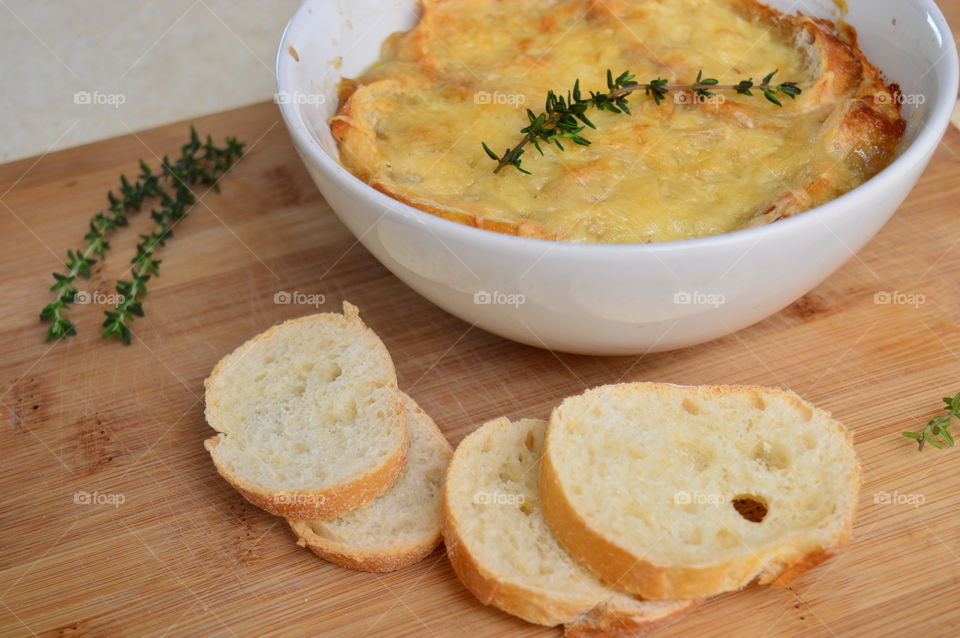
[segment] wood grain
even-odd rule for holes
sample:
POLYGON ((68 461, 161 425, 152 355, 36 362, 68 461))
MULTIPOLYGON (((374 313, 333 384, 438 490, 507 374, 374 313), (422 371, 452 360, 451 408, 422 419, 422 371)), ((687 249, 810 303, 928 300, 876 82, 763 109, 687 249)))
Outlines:
MULTIPOLYGON (((715 598, 658 636, 771 636, 946 636, 960 633, 960 608, 955 603, 960 577, 960 451, 918 451, 899 431, 917 427, 937 410, 941 396, 960 390, 960 217, 960 131, 951 129, 918 187, 882 234, 835 275, 789 309, 749 329, 696 348, 637 358, 596 358, 556 354, 515 344, 480 331, 438 310, 400 283, 355 242, 325 204, 299 163, 272 104, 262 104, 196 120, 198 128, 219 138, 232 133, 252 143, 250 151, 223 184, 223 193, 206 195, 161 255, 164 261, 130 347, 98 338, 102 307, 78 306, 73 313, 81 335, 66 344, 46 345, 37 312, 49 299, 50 276, 67 249, 79 246, 87 219, 102 205, 119 172, 135 170, 137 158, 173 153, 186 136, 186 125, 174 125, 0 167, 0 250, 5 266, 0 285, 0 382, 4 460, 0 486, 0 635, 82 636, 557 636, 560 631, 530 625, 476 602, 454 577, 441 548, 416 566, 386 576, 355 572, 328 565, 297 545, 283 522, 247 504, 216 474, 201 443, 210 432, 203 419, 202 381, 217 360, 244 340, 277 322, 315 310, 273 302, 280 290, 326 295, 321 309, 337 309, 344 298, 356 304, 393 353, 402 386, 432 415, 454 445, 480 423, 496 416, 544 418, 562 398, 598 384, 623 380, 658 380, 682 383, 749 383, 788 387, 830 410, 853 430, 866 475, 855 542, 844 554, 807 574, 787 590, 755 588, 715 598), (875 304, 879 291, 913 294, 918 304, 875 304), (883 493, 920 496, 921 505, 882 503, 883 493), (75 503, 77 492, 94 493, 121 503, 75 503)), ((147 220, 141 215, 115 237, 113 252, 84 289, 110 292, 147 220)))
POLYGON ((960 41, 960 0, 937 0, 937 3, 952 29, 955 41, 960 41))

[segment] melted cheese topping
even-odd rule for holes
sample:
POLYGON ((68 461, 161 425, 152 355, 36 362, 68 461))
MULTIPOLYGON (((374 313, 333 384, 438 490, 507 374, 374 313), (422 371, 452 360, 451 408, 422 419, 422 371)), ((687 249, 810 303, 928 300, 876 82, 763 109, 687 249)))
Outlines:
POLYGON ((568 241, 609 243, 665 241, 714 235, 755 223, 790 199, 789 215, 842 194, 875 174, 893 155, 856 147, 859 141, 836 143, 852 95, 827 100, 828 91, 807 89, 822 81, 826 65, 812 40, 801 30, 758 18, 748 10, 753 0, 426 0, 423 19, 413 31, 393 37, 385 47, 383 60, 366 74, 340 114, 341 159, 350 170, 383 191, 427 210, 536 228, 531 234, 568 241), (527 122, 526 108, 540 113, 548 89, 564 94, 579 77, 583 91, 605 91, 605 71, 631 71, 641 82, 663 77, 674 83, 692 83, 700 69, 727 85, 751 76, 756 82, 776 68, 778 81, 797 81, 806 91, 794 102, 782 95, 783 109, 764 100, 727 91, 706 103, 697 103, 690 93, 673 93, 659 106, 639 92, 630 97, 631 115, 588 111, 598 130, 584 129, 591 146, 564 143, 565 151, 545 147, 543 157, 529 144, 522 165, 534 175, 523 175, 508 166, 497 175, 480 142, 499 152, 517 143, 527 122))

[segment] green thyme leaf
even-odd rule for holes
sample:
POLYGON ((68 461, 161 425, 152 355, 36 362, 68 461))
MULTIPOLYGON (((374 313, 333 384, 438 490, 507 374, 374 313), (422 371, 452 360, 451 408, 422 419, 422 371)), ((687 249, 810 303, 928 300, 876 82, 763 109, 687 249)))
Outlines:
POLYGON ((581 134, 584 127, 597 128, 585 113, 590 108, 615 114, 632 114, 628 98, 634 91, 641 91, 659 106, 673 90, 690 90, 703 99, 718 95, 715 91, 728 90, 750 97, 754 96, 752 89, 761 90, 766 100, 780 107, 784 106, 777 96, 778 92, 794 99, 803 92, 795 82, 785 82, 776 87, 769 84, 778 71, 770 72, 758 86, 751 77, 731 85, 721 86, 716 78, 705 78, 703 70, 698 71, 696 82, 691 85, 669 85, 667 79, 657 78, 644 84, 634 82, 636 76, 626 71, 615 77, 610 68, 606 72, 607 92, 589 92, 589 98, 583 95, 579 78, 575 82, 572 90, 568 90, 565 97, 549 90, 544 101, 544 110, 539 115, 527 109, 528 125, 519 131, 523 136, 517 145, 498 156, 483 142, 482 147, 486 155, 496 163, 493 173, 499 173, 505 166, 512 166, 525 175, 531 172, 521 168, 518 150, 531 143, 540 154, 544 154, 542 145, 554 144, 561 152, 565 149, 560 139, 568 139, 580 146, 587 146, 591 142, 581 134))
MULTIPOLYGON (((164 156, 161 170, 156 172, 143 160, 139 160, 140 174, 132 181, 125 175, 120 176, 118 190, 107 192, 107 209, 92 216, 85 237, 86 245, 83 249, 67 250, 66 273, 54 273, 54 283, 50 290, 57 293, 55 299, 41 310, 40 319, 49 323, 45 341, 52 341, 75 335, 77 329, 64 314, 75 301, 77 293, 74 283, 78 277, 89 278, 96 263, 104 258, 110 247, 107 236, 128 224, 128 214, 139 212, 148 199, 161 199, 161 209, 152 211, 151 217, 158 227, 186 217, 189 206, 196 202, 189 186, 201 184, 216 188, 217 181, 241 155, 244 144, 233 138, 227 138, 225 147, 216 147, 209 136, 203 143, 195 129, 191 126, 189 142, 181 147, 181 157, 172 163, 164 156), (171 187, 175 191, 173 197, 167 192, 171 187)), ((153 252, 171 236, 172 225, 140 238, 144 240, 137 248, 137 255, 134 259, 134 281, 139 275, 144 283, 157 270, 161 261, 152 259, 153 252)), ((104 336, 118 335, 125 343, 130 343, 130 332, 127 324, 133 315, 142 316, 142 306, 132 297, 115 311, 108 311, 104 336)), ((117 287, 130 293, 145 294, 146 287, 126 286, 129 282, 118 282, 117 287)))
POLYGON ((902 435, 912 439, 918 441, 918 448, 921 452, 924 445, 928 443, 938 449, 955 446, 955 441, 949 429, 955 419, 960 419, 960 393, 952 397, 943 398, 946 412, 931 419, 920 432, 903 432, 902 435))

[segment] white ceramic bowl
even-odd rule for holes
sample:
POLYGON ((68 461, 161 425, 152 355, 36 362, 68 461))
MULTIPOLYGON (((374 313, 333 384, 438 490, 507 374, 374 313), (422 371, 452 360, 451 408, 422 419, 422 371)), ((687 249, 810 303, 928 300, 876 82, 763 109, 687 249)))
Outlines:
MULTIPOLYGON (((932 0, 849 0, 848 22, 858 29, 863 50, 907 95, 922 96, 924 104, 904 106, 910 122, 900 157, 874 179, 826 205, 774 224, 711 237, 666 243, 616 245, 572 244, 513 237, 449 222, 393 200, 351 175, 337 162, 338 152, 326 121, 336 110, 340 77, 356 77, 378 59, 381 42, 392 32, 410 29, 418 20, 413 0, 305 0, 283 34, 277 61, 278 102, 293 141, 316 185, 344 224, 381 263, 422 296, 467 322, 504 337, 538 347, 583 354, 634 354, 681 348, 714 339, 753 324, 789 305, 833 273, 880 230, 915 184, 945 132, 959 86, 956 44, 942 14, 932 0)), ((832 18, 832 0, 773 0, 774 7, 832 18)))

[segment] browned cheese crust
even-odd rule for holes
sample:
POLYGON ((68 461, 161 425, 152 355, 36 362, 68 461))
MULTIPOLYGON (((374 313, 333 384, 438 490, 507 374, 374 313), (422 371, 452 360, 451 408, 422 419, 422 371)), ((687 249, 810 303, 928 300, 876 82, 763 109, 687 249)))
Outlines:
MULTIPOLYGON (((381 128, 399 103, 422 91, 439 91, 452 104, 471 103, 478 91, 495 92, 498 86, 508 86, 513 76, 534 77, 540 70, 554 78, 546 55, 532 53, 551 36, 550 47, 562 48, 566 31, 596 29, 599 37, 630 32, 627 21, 655 0, 544 0, 551 9, 524 25, 507 44, 492 36, 463 32, 476 40, 476 59, 461 59, 461 51, 451 52, 440 35, 465 29, 469 17, 491 9, 488 0, 424 0, 422 20, 412 31, 392 37, 385 49, 384 62, 357 80, 344 82, 338 114, 330 121, 345 167, 376 189, 401 202, 447 220, 500 233, 551 240, 608 243, 659 241, 697 237, 765 224, 789 217, 837 198, 875 175, 892 161, 907 126, 899 108, 899 86, 887 82, 861 51, 853 27, 802 15, 787 15, 755 0, 714 0, 716 5, 801 52, 806 61, 802 100, 787 102, 780 114, 759 95, 750 99, 727 99, 715 104, 678 106, 672 97, 656 108, 643 107, 643 117, 604 138, 611 125, 584 133, 614 152, 636 153, 638 162, 650 161, 645 145, 619 150, 616 138, 651 136, 651 130, 689 114, 693 108, 708 115, 715 129, 759 130, 783 114, 823 114, 809 140, 783 152, 806 153, 805 161, 784 177, 778 193, 767 184, 721 219, 695 220, 704 202, 690 204, 689 222, 674 210, 662 212, 659 220, 646 217, 622 221, 633 213, 628 195, 619 204, 603 202, 606 192, 570 197, 571 188, 597 189, 598 177, 616 174, 621 183, 632 178, 629 170, 619 170, 603 155, 581 165, 571 161, 573 148, 562 153, 551 147, 542 158, 530 146, 525 165, 539 175, 549 163, 557 169, 535 187, 519 186, 510 180, 536 180, 504 168, 498 181, 462 187, 426 185, 423 174, 398 173, 385 152, 394 141, 381 128), (538 199, 547 189, 561 190, 556 203, 538 199), (495 65, 502 60, 502 73, 476 69, 495 65), (557 174, 573 185, 557 187, 557 174)), ((671 47, 637 45, 621 58, 622 50, 597 53, 596 74, 604 73, 608 60, 643 60, 673 82, 686 78, 686 60, 671 47)), ((452 181, 474 181, 472 176, 492 171, 493 163, 480 151, 479 139, 459 151, 440 150, 423 158, 428 165, 438 158, 433 171, 451 173, 444 166, 456 166, 452 181), (445 164, 458 152, 455 164, 445 164)), ((422 135, 407 130, 413 140, 429 137, 430 115, 425 109, 422 135)), ((537 112, 542 106, 531 98, 525 105, 537 112)), ((751 72, 767 63, 762 59, 751 62, 751 72)), ((637 93, 630 105, 650 100, 637 93)), ((462 136, 474 135, 472 127, 465 124, 462 136)), ((731 179, 755 179, 748 174, 727 176, 731 179)), ((505 118, 500 128, 512 129, 505 118)), ((652 208, 671 208, 662 202, 652 208)))

